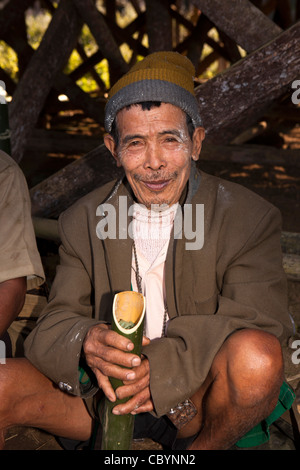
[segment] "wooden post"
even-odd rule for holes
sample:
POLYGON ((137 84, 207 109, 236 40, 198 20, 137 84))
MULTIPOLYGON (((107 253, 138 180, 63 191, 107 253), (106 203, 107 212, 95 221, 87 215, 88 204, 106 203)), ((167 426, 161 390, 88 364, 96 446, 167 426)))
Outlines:
POLYGON ((81 25, 81 23, 76 11, 69 0, 61 0, 39 47, 32 57, 28 66, 19 83, 13 98, 10 108, 10 122, 12 133, 12 156, 18 163, 22 159, 24 148, 27 140, 38 119, 40 113, 57 74, 63 67, 76 44, 81 25))
POLYGON ((171 16, 169 10, 169 0, 146 0, 147 31, 149 40, 149 52, 154 52, 168 50, 172 50, 172 29, 171 16))
POLYGON ((213 25, 209 19, 203 14, 201 14, 198 19, 197 25, 196 26, 191 34, 188 39, 188 45, 189 43, 187 54, 188 57, 194 65, 197 70, 199 61, 200 61, 204 44, 206 42, 207 34, 213 25))

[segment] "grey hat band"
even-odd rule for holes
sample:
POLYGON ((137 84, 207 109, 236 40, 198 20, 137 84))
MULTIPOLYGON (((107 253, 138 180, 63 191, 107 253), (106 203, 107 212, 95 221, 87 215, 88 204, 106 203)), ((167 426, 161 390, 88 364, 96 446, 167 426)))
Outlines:
POLYGON ((163 80, 152 79, 150 80, 145 79, 141 81, 132 83, 123 88, 113 95, 113 96, 108 102, 105 109, 105 129, 109 134, 111 131, 113 122, 118 112, 125 107, 136 103, 148 101, 158 101, 172 104, 180 108, 190 116, 195 127, 199 127, 202 126, 202 122, 199 112, 198 104, 196 98, 189 92, 180 86, 163 80))

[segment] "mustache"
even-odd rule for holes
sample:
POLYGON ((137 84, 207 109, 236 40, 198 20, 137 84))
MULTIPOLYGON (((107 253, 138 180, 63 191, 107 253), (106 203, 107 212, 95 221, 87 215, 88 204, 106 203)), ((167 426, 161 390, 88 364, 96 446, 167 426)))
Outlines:
POLYGON ((169 180, 176 179, 178 175, 178 172, 174 171, 176 172, 168 173, 160 172, 156 172, 149 174, 145 175, 135 174, 133 176, 135 180, 135 181, 152 182, 161 181, 165 181, 169 180))

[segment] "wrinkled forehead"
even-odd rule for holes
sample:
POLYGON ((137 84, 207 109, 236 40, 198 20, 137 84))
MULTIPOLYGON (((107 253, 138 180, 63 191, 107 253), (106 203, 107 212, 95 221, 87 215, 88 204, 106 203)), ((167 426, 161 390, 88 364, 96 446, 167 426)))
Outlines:
POLYGON ((143 104, 134 104, 121 109, 117 114, 116 119, 116 124, 117 124, 119 133, 128 128, 152 126, 158 127, 163 126, 174 128, 187 128, 187 114, 178 107, 168 103, 159 103, 159 105, 154 104, 154 105, 145 107, 143 104))

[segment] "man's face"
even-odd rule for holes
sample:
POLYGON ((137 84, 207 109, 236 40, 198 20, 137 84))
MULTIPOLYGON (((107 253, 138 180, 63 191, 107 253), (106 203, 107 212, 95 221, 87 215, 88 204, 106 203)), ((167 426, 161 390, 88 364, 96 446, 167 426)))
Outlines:
POLYGON ((179 108, 170 104, 163 103, 159 106, 144 111, 140 105, 132 106, 128 109, 124 108, 117 114, 117 124, 119 136, 119 143, 118 148, 111 136, 105 136, 105 143, 117 162, 119 166, 123 166, 128 181, 138 202, 150 209, 153 204, 166 204, 170 206, 178 202, 189 177, 192 159, 197 160, 201 149, 201 144, 204 137, 204 131, 201 127, 195 130, 192 141, 189 135, 187 126, 185 113, 179 108))

